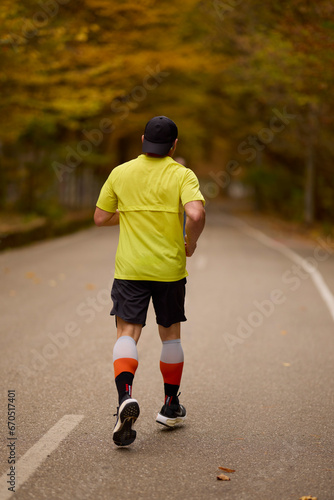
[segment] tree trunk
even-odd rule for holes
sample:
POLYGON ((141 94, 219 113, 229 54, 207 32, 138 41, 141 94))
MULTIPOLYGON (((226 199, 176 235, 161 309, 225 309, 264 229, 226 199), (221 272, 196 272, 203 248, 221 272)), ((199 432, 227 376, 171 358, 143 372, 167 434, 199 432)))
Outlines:
POLYGON ((314 153, 314 149, 311 138, 307 148, 306 149, 306 162, 305 166, 306 170, 305 195, 304 216, 304 220, 307 225, 313 225, 315 217, 314 208, 315 182, 315 174, 314 153))
POLYGON ((304 205, 304 222, 308 225, 313 225, 315 218, 315 169, 316 171, 315 162, 315 146, 318 133, 318 127, 317 110, 316 105, 310 103, 308 107, 308 112, 306 120, 307 122, 306 141, 305 154, 306 152, 305 163, 305 182, 304 205))

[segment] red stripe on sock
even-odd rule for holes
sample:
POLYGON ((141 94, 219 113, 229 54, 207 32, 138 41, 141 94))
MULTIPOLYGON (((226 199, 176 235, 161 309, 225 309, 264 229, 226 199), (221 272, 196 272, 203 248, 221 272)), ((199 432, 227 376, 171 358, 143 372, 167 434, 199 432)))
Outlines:
POLYGON ((114 361, 114 371, 115 379, 120 373, 125 372, 129 372, 133 374, 134 375, 138 366, 138 362, 136 359, 132 358, 120 358, 114 361))
POLYGON ((178 363, 165 363, 161 361, 160 362, 160 369, 163 377, 164 383, 165 383, 173 385, 180 385, 182 375, 183 367, 184 362, 178 363))

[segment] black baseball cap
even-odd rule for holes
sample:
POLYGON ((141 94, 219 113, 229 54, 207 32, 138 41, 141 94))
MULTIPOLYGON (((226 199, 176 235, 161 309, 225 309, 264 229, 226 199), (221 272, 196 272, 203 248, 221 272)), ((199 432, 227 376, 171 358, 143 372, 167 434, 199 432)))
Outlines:
POLYGON ((141 150, 145 153, 157 154, 163 156, 167 155, 172 147, 178 135, 178 130, 176 124, 170 119, 164 116, 156 116, 147 123, 145 127, 143 145, 141 150))

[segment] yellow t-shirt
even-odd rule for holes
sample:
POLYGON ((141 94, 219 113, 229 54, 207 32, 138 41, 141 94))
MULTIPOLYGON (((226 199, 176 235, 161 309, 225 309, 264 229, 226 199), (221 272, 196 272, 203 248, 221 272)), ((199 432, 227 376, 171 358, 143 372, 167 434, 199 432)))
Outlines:
POLYGON ((187 202, 204 199, 199 189, 198 179, 193 171, 176 162, 168 156, 162 158, 150 157, 142 153, 138 158, 123 164, 113 169, 101 190, 97 203, 98 208, 113 213, 118 208, 120 215, 120 233, 115 265, 115 278, 131 280, 172 281, 177 281, 187 276, 185 248, 183 236, 183 207, 187 202))

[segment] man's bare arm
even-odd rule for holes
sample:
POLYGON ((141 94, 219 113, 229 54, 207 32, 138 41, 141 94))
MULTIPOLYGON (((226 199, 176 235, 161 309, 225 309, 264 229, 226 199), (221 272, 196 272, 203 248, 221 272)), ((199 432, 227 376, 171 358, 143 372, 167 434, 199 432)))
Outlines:
POLYGON ((192 256, 195 251, 197 244, 198 239, 204 228, 205 222, 205 210, 202 201, 197 200, 186 203, 184 206, 186 214, 185 239, 186 245, 186 254, 188 257, 192 256))
POLYGON ((116 212, 112 213, 103 210, 97 207, 96 208, 94 215, 94 221, 96 225, 100 227, 105 226, 114 226, 119 224, 119 214, 118 209, 116 212))

